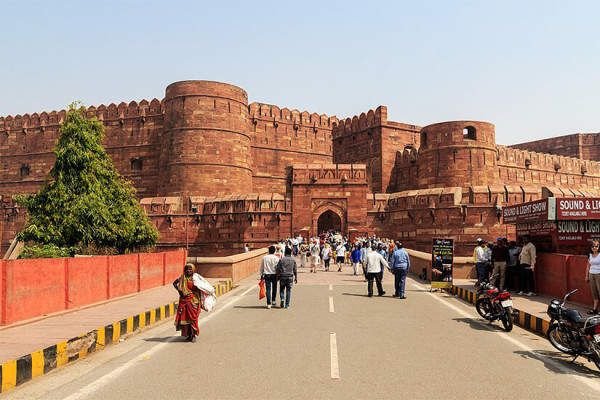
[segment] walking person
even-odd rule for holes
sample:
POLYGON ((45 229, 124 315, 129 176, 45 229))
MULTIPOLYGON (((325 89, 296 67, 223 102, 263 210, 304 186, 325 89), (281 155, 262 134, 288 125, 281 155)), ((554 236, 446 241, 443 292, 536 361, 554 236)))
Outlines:
MULTIPOLYGON (((384 259, 389 262, 388 253, 383 243, 379 242, 377 248, 377 252, 381 254, 384 259)), ((383 283, 384 269, 385 268, 382 268, 380 274, 380 279, 383 283)))
POLYGON ((499 237, 497 240, 497 244, 492 248, 492 265, 493 267, 492 276, 496 276, 495 280, 494 285, 501 290, 505 289, 507 263, 509 260, 509 251, 507 246, 505 246, 503 238, 499 237))
POLYGON ((519 257, 521 267, 520 288, 519 295, 534 296, 536 295, 535 290, 534 271, 536 259, 536 247, 530 242, 531 238, 529 234, 525 234, 523 237, 523 242, 524 244, 519 257))
POLYGON ((329 271, 331 255, 331 247, 329 243, 325 243, 322 250, 321 255, 323 260, 324 266, 325 271, 329 271))
POLYGON ((316 273, 317 271, 316 269, 320 262, 320 248, 317 240, 314 240, 309 249, 310 255, 310 261, 311 265, 310 270, 311 273, 316 273))
POLYGON ((359 268, 361 265, 361 244, 357 243, 351 253, 351 259, 353 270, 353 274, 354 276, 358 276, 359 268))
POLYGON ((179 301, 174 323, 177 331, 181 331, 181 335, 186 337, 188 341, 195 343, 199 331, 198 320, 201 309, 201 294, 199 282, 199 276, 196 272, 196 267, 192 264, 186 264, 182 275, 173 282, 173 285, 180 295, 179 301))
POLYGON ((506 289, 510 291, 515 290, 515 278, 519 273, 519 255, 521 251, 521 247, 518 246, 516 241, 510 241, 508 246, 509 256, 509 261, 507 262, 506 281, 506 289))
POLYGON ((486 244, 481 238, 477 238, 477 243, 478 247, 475 250, 476 269, 477 275, 477 285, 483 280, 488 279, 489 276, 487 272, 487 263, 490 259, 487 257, 486 244))
POLYGON ((375 280, 377 287, 378 292, 378 296, 382 296, 386 293, 383 289, 382 283, 380 277, 380 272, 383 267, 388 268, 389 265, 382 255, 376 251, 376 245, 373 245, 372 251, 367 254, 367 259, 365 264, 367 281, 368 281, 368 297, 373 298, 373 280, 375 280))
POLYGON ((276 290, 277 286, 276 267, 280 259, 275 255, 276 248, 272 245, 268 250, 269 254, 265 255, 262 259, 261 263, 260 272, 261 279, 265 281, 267 308, 269 309, 276 304, 276 290))
POLYGON ((593 241, 589 253, 588 257, 586 274, 585 281, 589 282, 593 298, 593 308, 587 312, 589 314, 595 315, 599 312, 598 308, 600 297, 600 255, 599 250, 600 242, 596 241, 593 241))
POLYGON ((403 244, 396 241, 395 252, 391 255, 390 268, 394 276, 394 285, 395 291, 393 297, 402 299, 406 299, 405 292, 405 283, 407 274, 410 268, 410 258, 407 252, 403 248, 403 244))
POLYGON ((297 283, 297 267, 296 262, 292 257, 292 248, 286 248, 284 257, 278 261, 276 268, 276 272, 279 277, 280 291, 280 307, 283 308, 285 303, 285 308, 290 308, 290 302, 293 283, 297 283))
POLYGON ((342 272, 343 265, 345 261, 346 248, 342 242, 340 242, 336 248, 336 263, 338 267, 338 272, 342 272))

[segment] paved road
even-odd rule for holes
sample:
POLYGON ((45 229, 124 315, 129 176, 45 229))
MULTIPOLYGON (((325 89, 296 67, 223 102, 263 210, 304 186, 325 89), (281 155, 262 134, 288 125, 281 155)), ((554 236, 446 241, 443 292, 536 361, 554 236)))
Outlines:
POLYGON ((201 317, 201 334, 197 344, 182 342, 170 322, 148 330, 120 344, 26 384, 3 395, 7 399, 41 398, 46 399, 160 399, 203 398, 213 399, 352 398, 429 399, 433 398, 482 399, 524 398, 531 399, 597 399, 600 395, 600 374, 590 362, 578 361, 573 366, 544 340, 517 327, 510 333, 503 332, 497 323, 490 325, 480 320, 472 306, 450 295, 430 292, 416 280, 408 279, 407 300, 391 299, 392 288, 389 275, 385 285, 389 296, 366 298, 366 284, 348 272, 320 272, 315 276, 302 271, 299 278, 301 283, 294 287, 291 309, 268 309, 258 300, 256 280, 250 278, 220 300, 217 309, 201 317))

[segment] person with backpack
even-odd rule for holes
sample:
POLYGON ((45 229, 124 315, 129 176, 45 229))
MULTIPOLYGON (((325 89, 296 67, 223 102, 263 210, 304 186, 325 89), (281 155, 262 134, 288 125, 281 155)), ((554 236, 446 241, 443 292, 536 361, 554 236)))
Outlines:
POLYGON ((297 266, 296 262, 292 257, 292 248, 287 247, 283 258, 278 261, 276 268, 276 273, 279 278, 280 290, 280 307, 284 309, 284 302, 286 309, 290 307, 291 294, 293 283, 297 283, 297 266))

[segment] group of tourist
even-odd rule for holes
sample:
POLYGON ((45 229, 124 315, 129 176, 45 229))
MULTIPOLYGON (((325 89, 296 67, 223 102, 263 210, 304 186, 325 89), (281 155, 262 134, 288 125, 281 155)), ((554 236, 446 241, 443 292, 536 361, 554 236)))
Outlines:
POLYGON ((353 276, 363 275, 367 286, 368 297, 373 297, 373 283, 375 282, 379 296, 385 295, 382 284, 384 270, 387 269, 394 274, 394 292, 393 297, 405 299, 405 282, 410 266, 410 258, 400 242, 385 239, 381 240, 376 237, 368 238, 361 238, 351 241, 341 236, 339 232, 331 231, 312 238, 306 244, 300 235, 298 238, 282 240, 277 244, 269 247, 269 253, 262 258, 260 270, 260 279, 264 280, 267 304, 267 308, 271 308, 277 305, 277 284, 279 282, 280 308, 290 308, 291 290, 293 283, 297 283, 297 265, 294 256, 299 255, 302 267, 310 266, 310 273, 316 273, 318 267, 322 265, 323 271, 329 271, 332 259, 341 273, 345 264, 352 264, 353 276))
POLYGON ((531 242, 530 235, 525 234, 522 238, 522 247, 515 241, 508 241, 507 238, 498 237, 496 243, 490 242, 485 242, 482 238, 477 239, 477 245, 474 250, 473 257, 476 264, 477 281, 480 282, 484 279, 488 280, 493 276, 493 284, 503 290, 513 290, 515 287, 515 278, 519 277, 519 295, 532 296, 536 296, 535 287, 534 272, 536 257, 536 251, 535 247, 531 242))
MULTIPOLYGON (((377 288, 378 296, 385 296, 382 283, 384 270, 388 269, 394 276, 394 297, 405 299, 405 282, 410 266, 410 259, 401 242, 373 237, 362 237, 351 241, 334 231, 330 231, 306 241, 300 236, 283 240, 269 247, 268 254, 261 259, 260 276, 265 283, 267 308, 271 308, 277 305, 277 287, 279 283, 279 308, 289 308, 293 284, 297 282, 297 264, 295 256, 300 257, 302 267, 310 265, 310 273, 316 273, 319 266, 329 272, 332 258, 341 273, 345 264, 351 264, 354 276, 363 275, 367 285, 367 296, 373 297, 373 281, 377 288)), ((536 248, 531 242, 531 236, 526 234, 521 238, 522 244, 498 236, 496 243, 479 239, 472 255, 476 264, 477 283, 493 278, 493 284, 502 290, 513 290, 515 286, 515 278, 519 277, 519 295, 535 296, 534 270, 536 261, 536 248)), ((198 334, 198 317, 201 310, 201 295, 194 264, 187 264, 182 275, 172 283, 180 294, 180 298, 175 320, 176 327, 188 341, 195 342, 198 334)), ((594 301, 593 307, 587 314, 597 314, 600 301, 600 242, 594 241, 590 247, 585 280, 589 282, 594 301)), ((248 251, 247 244, 244 250, 248 251)))

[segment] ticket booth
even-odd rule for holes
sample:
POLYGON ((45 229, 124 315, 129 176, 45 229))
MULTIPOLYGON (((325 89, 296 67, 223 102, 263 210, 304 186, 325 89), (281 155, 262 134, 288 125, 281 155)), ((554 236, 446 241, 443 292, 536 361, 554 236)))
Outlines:
POLYGON ((516 233, 518 237, 529 234, 538 251, 568 254, 585 254, 592 240, 600 240, 600 198, 550 198, 510 206, 503 208, 503 222, 507 224, 516 224, 516 233))

